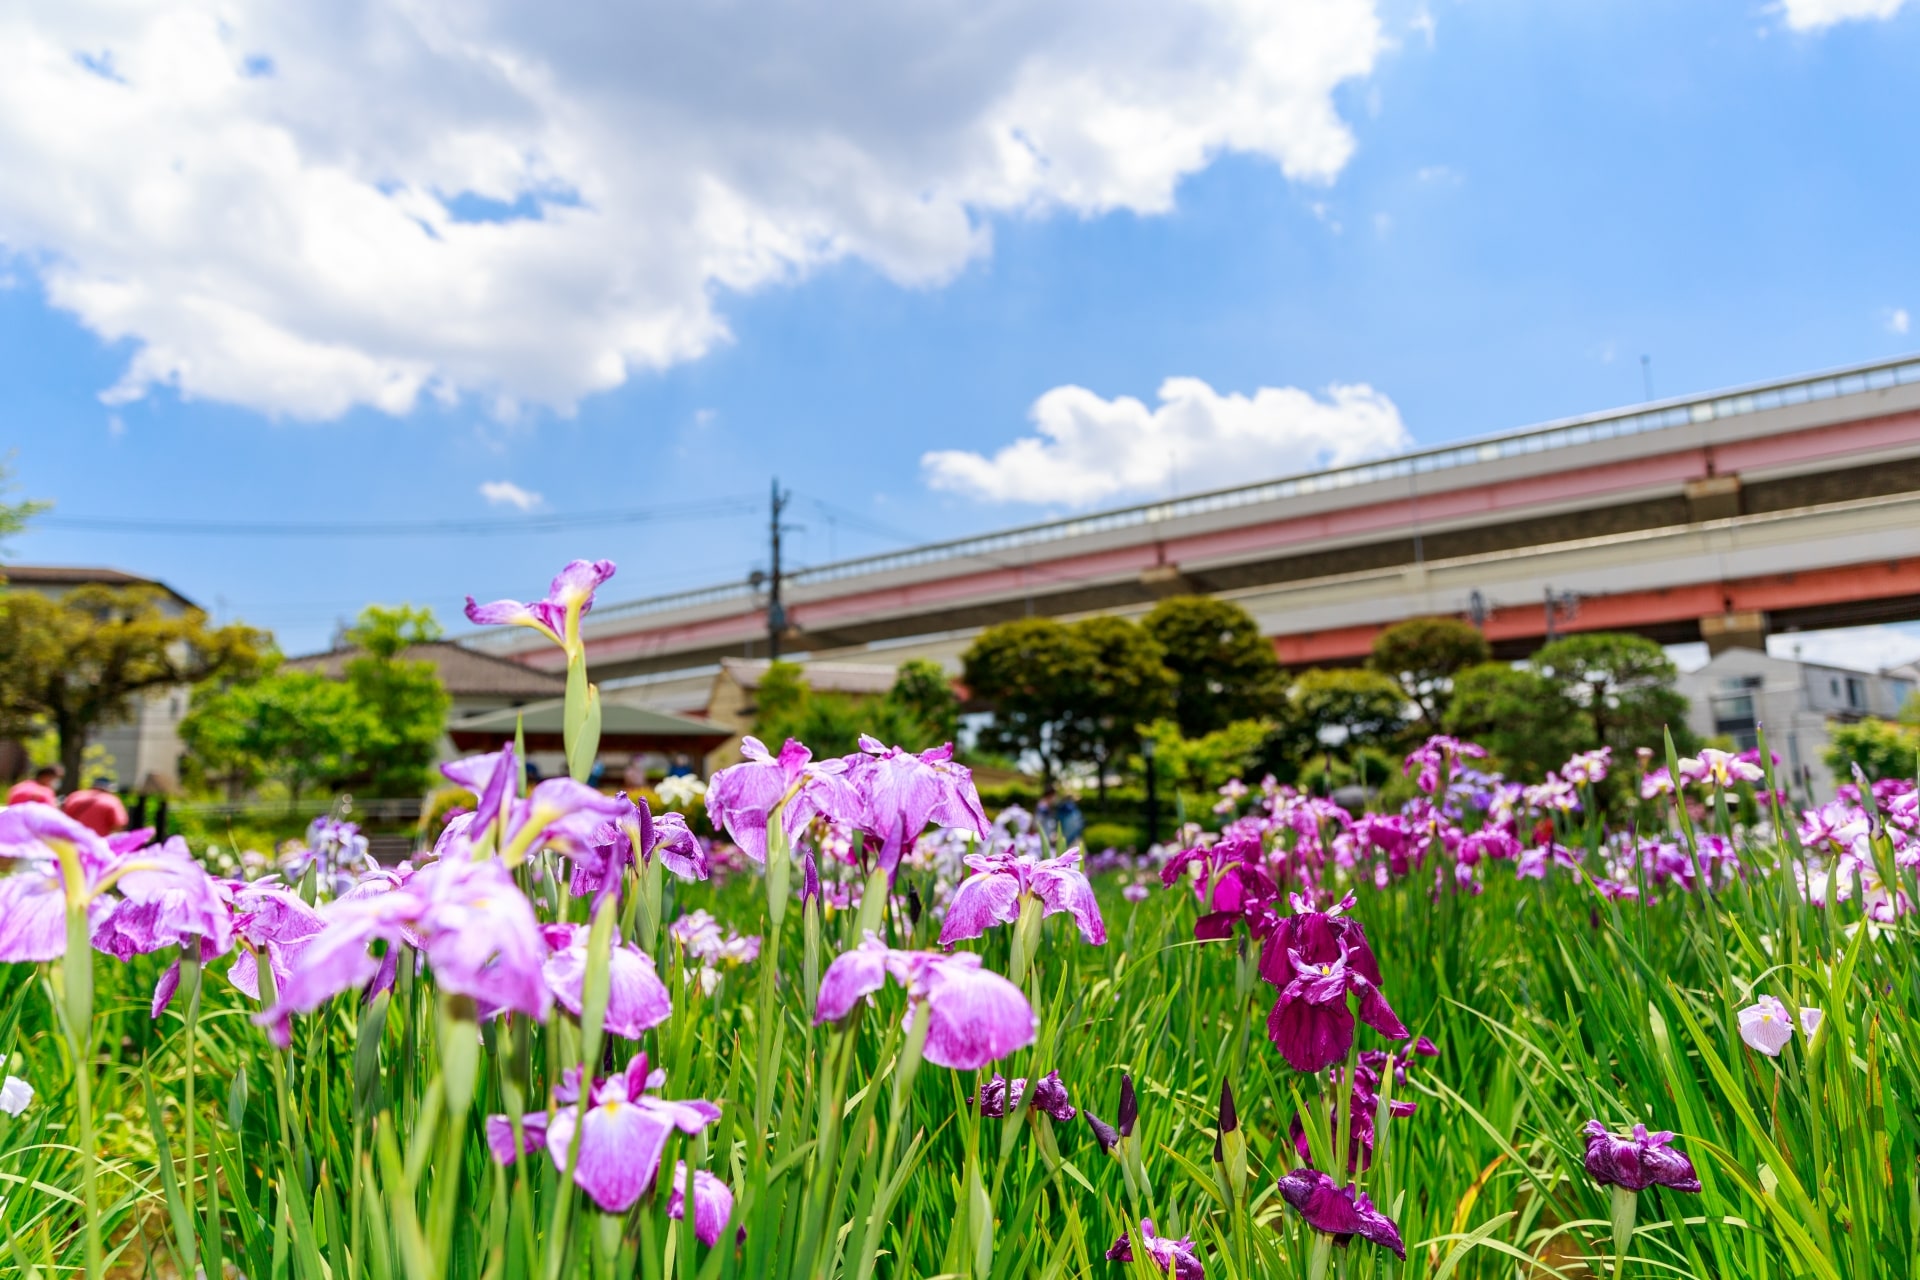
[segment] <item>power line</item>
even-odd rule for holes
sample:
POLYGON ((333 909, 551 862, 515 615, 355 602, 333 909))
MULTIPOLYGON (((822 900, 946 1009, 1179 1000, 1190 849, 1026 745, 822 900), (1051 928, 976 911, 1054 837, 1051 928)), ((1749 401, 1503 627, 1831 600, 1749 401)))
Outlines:
POLYGON ((349 538, 361 537, 404 538, 526 536, 611 526, 707 519, 748 513, 758 508, 759 500, 741 495, 650 507, 539 515, 505 519, 447 519, 416 521, 359 521, 355 522, 171 520, 140 517, 44 515, 35 519, 35 527, 180 536, 231 537, 349 538))

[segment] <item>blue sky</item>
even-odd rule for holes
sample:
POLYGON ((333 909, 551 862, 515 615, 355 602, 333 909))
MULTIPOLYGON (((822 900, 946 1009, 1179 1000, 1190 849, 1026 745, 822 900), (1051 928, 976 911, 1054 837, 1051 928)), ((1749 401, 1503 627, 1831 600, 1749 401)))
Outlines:
MULTIPOLYGON (((1175 20, 1182 4, 1134 6, 1132 42, 1078 33, 1068 4, 1053 31, 1020 26, 906 84, 787 83, 743 54, 731 128, 640 147, 533 121, 439 66, 450 86, 430 103, 374 82, 366 132, 299 106, 365 55, 354 43, 241 23, 231 107, 153 99, 208 140, 188 156, 189 204, 127 164, 75 160, 74 138, 0 136, 0 164, 33 178, 34 198, 0 195, 0 443, 12 451, 19 493, 56 500, 58 516, 249 522, 512 519, 511 484, 546 514, 742 499, 699 519, 518 537, 212 538, 41 525, 8 548, 17 561, 107 564, 160 577, 221 613, 273 627, 289 651, 313 648, 366 600, 427 602, 451 621, 461 595, 529 594, 572 555, 616 558, 618 598, 736 578, 763 560, 761 501, 773 472, 796 492, 795 559, 823 560, 1246 475, 1505 428, 1640 400, 1647 354, 1656 395, 1680 394, 1920 348, 1920 246, 1911 229, 1920 200, 1920 8, 1873 0, 1802 0, 1798 5, 1331 1, 1317 69, 1246 68, 1226 33, 1175 20), (1092 81, 1150 68, 1167 84, 1155 118, 1190 134, 1180 155, 1149 125, 1089 159, 1057 120, 1102 118, 1053 82, 1067 49, 1092 81), (321 227, 347 225, 368 200, 423 208, 419 253, 342 247, 296 222, 336 195, 341 171, 365 186, 321 227), (1046 502, 991 465, 995 452, 1036 432, 1036 417, 1083 440, 1045 452, 1046 502), (1046 166, 983 169, 968 130, 1007 118, 1032 131, 1046 166), (718 171, 752 210, 751 235, 709 206, 675 214, 675 194, 718 171), (240 125, 292 140, 292 167, 230 170, 207 159, 249 149, 240 125), (1134 438, 1159 441, 1126 481, 1088 473, 1087 450, 1134 438), (804 150, 835 129, 865 158, 850 180, 804 150), (805 143, 783 144, 792 94, 822 105, 805 143), (1159 10, 1198 47, 1190 67, 1155 38, 1159 10), (935 450, 982 455, 963 475, 925 462, 935 450), (1190 379, 1177 414, 1155 416, 1168 378, 1190 379), (1238 75, 1253 97, 1220 105, 1206 87, 1238 75), (1244 102, 1264 103, 1273 127, 1248 141, 1244 102), (475 254, 440 273, 420 264, 446 245, 475 254), (618 228, 571 222, 628 206, 618 228), (467 144, 491 128, 509 159, 467 144), (368 142, 410 133, 375 163, 368 142)), ((46 95, 162 95, 159 32, 97 26, 38 33, 43 49, 112 54, 113 78, 54 57, 37 83, 46 95)), ((576 105, 710 121, 714 107, 669 85, 644 103, 606 97, 581 45, 540 48, 576 105)), ((947 47, 939 28, 875 36, 922 53, 947 47)))

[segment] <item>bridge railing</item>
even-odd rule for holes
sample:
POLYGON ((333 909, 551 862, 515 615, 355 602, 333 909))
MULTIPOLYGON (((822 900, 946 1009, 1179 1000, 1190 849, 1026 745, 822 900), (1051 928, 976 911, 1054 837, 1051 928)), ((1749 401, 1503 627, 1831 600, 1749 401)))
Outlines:
MULTIPOLYGON (((790 586, 804 586, 892 572, 941 562, 973 560, 999 567, 1022 567, 1030 556, 1008 556, 1064 540, 1329 491, 1565 448, 1920 382, 1920 357, 1906 357, 1696 396, 1675 398, 1629 409, 1563 419, 1489 437, 1400 454, 1386 458, 1265 481, 799 569, 785 577, 790 586)), ((741 582, 641 599, 594 610, 594 623, 756 597, 754 585, 741 582)))

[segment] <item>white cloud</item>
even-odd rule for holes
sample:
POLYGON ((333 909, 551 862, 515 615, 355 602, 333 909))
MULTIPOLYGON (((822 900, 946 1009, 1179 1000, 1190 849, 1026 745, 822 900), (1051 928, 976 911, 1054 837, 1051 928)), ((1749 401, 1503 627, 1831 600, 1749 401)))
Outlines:
POLYGON ((1904 0, 1783 0, 1779 7, 1785 16, 1787 27, 1796 30, 1818 30, 1851 20, 1884 20, 1895 16, 1903 6, 1904 0))
POLYGON ((1332 385, 1323 398, 1298 388, 1261 388, 1251 396, 1219 393, 1199 378, 1174 377, 1162 382, 1154 408, 1131 396, 1107 399, 1079 386, 1060 386, 1042 395, 1029 411, 1036 431, 989 456, 960 450, 929 451, 921 461, 930 486, 984 500, 1084 506, 1126 496, 1162 496, 1174 491, 1196 491, 1356 461, 1405 449, 1412 442, 1392 401, 1367 385, 1332 385))
POLYGON ((525 6, 498 0, 79 0, 7 9, 0 19, 0 174, 0 248, 41 277, 48 298, 107 341, 130 341, 134 354, 108 402, 127 403, 163 386, 276 414, 325 419, 361 405, 402 414, 427 397, 475 396, 509 417, 522 403, 568 408, 580 397, 701 354, 727 337, 721 295, 791 282, 826 263, 859 258, 903 285, 939 284, 990 248, 989 216, 1169 210, 1179 181, 1228 151, 1267 157, 1293 180, 1323 184, 1341 172, 1355 144, 1332 99, 1336 86, 1370 72, 1385 43, 1371 0, 941 0, 907 6, 883 0, 818 5, 618 3, 525 6))
POLYGON ((1891 308, 1886 313, 1885 325, 1889 332, 1898 335, 1903 335, 1909 332, 1911 321, 1910 313, 1904 308, 1891 308))
POLYGON ((510 481, 488 481, 479 485, 479 492, 489 504, 497 506, 512 506, 523 512, 529 511, 540 505, 543 499, 541 494, 527 490, 510 481))
POLYGON ((1876 625, 1826 631, 1774 634, 1767 638, 1768 652, 1777 657, 1790 658, 1871 672, 1920 660, 1920 624, 1876 625))

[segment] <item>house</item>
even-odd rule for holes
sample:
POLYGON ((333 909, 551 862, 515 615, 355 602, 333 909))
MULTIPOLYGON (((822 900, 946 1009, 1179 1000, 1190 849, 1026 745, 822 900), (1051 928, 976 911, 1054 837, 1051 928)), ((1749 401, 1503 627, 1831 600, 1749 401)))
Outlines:
POLYGON ((1764 726, 1770 749, 1779 759, 1783 785, 1797 797, 1831 798, 1837 782, 1823 759, 1830 742, 1829 725, 1872 717, 1893 718, 1917 687, 1913 673, 1864 671, 1770 655, 1752 648, 1731 648, 1713 657, 1702 667, 1681 676, 1676 687, 1690 700, 1689 725, 1700 737, 1727 737, 1742 751, 1757 746, 1760 729, 1764 726))
MULTIPOLYGON (((103 727, 94 734, 91 744, 105 750, 118 784, 126 791, 165 792, 177 789, 183 746, 176 727, 188 710, 188 689, 182 686, 151 690, 136 697, 131 715, 125 721, 103 727)), ((13 565, 1 569, 8 590, 30 591, 56 599, 81 586, 129 587, 146 586, 159 589, 161 612, 177 617, 200 607, 165 583, 111 568, 92 566, 13 565)), ((24 752, 14 743, 3 755, 18 755, 18 760, 0 760, 0 772, 24 772, 24 752)), ((92 779, 68 779, 69 786, 83 786, 92 779)))
MULTIPOLYGON (((407 646, 398 656, 402 661, 423 661, 432 665, 450 698, 449 722, 457 721, 486 712, 508 709, 564 696, 565 677, 472 649, 453 641, 441 640, 407 646)), ((344 678, 346 666, 359 652, 355 647, 348 646, 288 659, 281 669, 314 672, 336 680, 344 678)))

